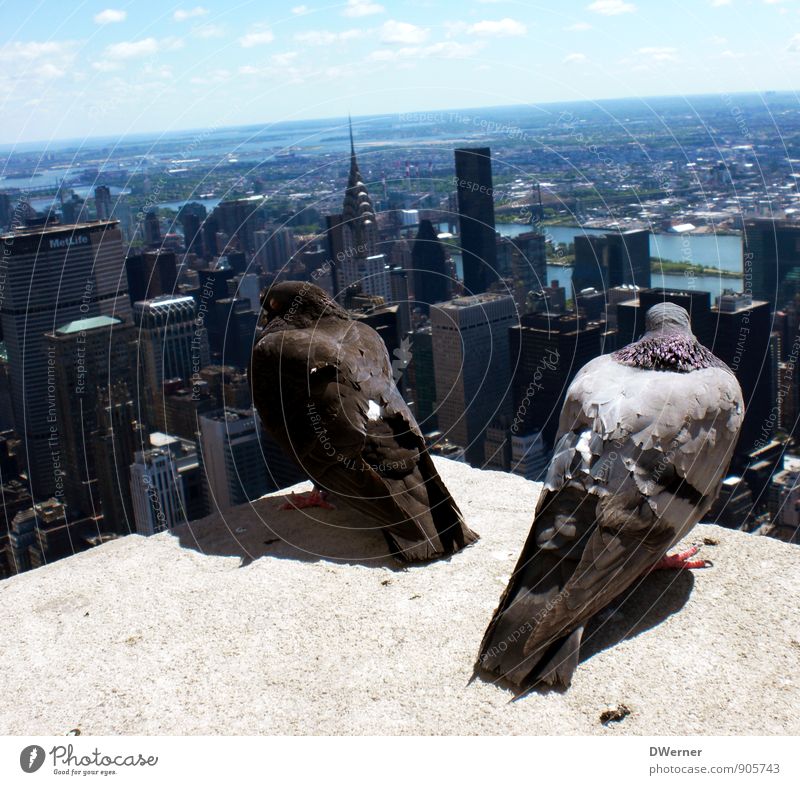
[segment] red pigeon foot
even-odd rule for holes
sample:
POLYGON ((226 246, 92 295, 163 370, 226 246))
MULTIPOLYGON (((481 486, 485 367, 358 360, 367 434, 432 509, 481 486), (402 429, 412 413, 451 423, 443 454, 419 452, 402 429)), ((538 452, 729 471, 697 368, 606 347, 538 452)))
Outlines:
POLYGON ((335 509, 335 506, 327 500, 327 493, 314 488, 312 491, 304 493, 291 493, 287 501, 279 507, 280 510, 285 510, 300 509, 312 507, 319 507, 325 509, 335 509))
POLYGON ((693 546, 689 549, 680 553, 670 555, 666 555, 655 564, 651 571, 672 569, 673 570, 692 569, 705 568, 713 565, 709 560, 701 559, 691 560, 691 557, 697 554, 699 550, 699 546, 693 546))

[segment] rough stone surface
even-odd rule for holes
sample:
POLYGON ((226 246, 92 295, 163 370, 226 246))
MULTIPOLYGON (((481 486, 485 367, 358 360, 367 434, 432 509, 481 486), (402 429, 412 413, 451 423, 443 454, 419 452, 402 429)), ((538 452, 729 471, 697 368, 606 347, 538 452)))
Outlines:
POLYGON ((478 645, 529 529, 538 486, 512 475, 480 471, 440 459, 436 465, 482 541, 447 561, 401 570, 384 555, 383 539, 375 530, 350 528, 356 516, 347 510, 328 511, 279 512, 273 497, 149 539, 132 536, 0 583, 1 660, 4 679, 0 718, 1 734, 62 734, 75 727, 89 734, 800 734, 800 634, 796 620, 800 597, 800 548, 707 525, 697 526, 689 541, 713 540, 702 552, 715 566, 702 572, 651 574, 594 632, 568 692, 532 693, 513 703, 509 690, 479 679, 469 684, 478 645), (605 711, 622 720, 601 724, 605 711))

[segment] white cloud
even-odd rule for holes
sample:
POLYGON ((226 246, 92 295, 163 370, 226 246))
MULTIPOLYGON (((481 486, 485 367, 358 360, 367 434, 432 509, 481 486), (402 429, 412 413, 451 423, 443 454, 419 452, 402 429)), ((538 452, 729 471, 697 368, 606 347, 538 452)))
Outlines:
POLYGON ((587 56, 582 53, 570 53, 561 61, 565 64, 577 64, 582 63, 587 61, 587 56))
POLYGON ((219 38, 225 35, 225 29, 221 26, 209 23, 209 24, 195 25, 191 31, 192 36, 203 39, 219 38))
POLYGON ((471 25, 467 28, 467 32, 474 35, 485 36, 519 36, 527 34, 527 28, 523 23, 507 17, 500 20, 484 20, 471 25))
POLYGON ((427 38, 429 34, 429 30, 409 23, 392 20, 388 20, 383 25, 380 32, 381 40, 386 43, 409 44, 418 44, 424 42, 427 38))
POLYGON ((359 29, 350 29, 337 33, 321 30, 314 30, 296 34, 293 39, 298 42, 313 46, 330 45, 336 42, 350 41, 365 36, 367 31, 359 29))
POLYGON ((92 67, 96 70, 102 72, 110 72, 118 70, 122 68, 121 63, 113 61, 104 60, 102 61, 96 61, 92 63, 92 67))
POLYGON ((0 66, 5 65, 12 68, 12 75, 15 69, 20 77, 29 78, 54 79, 66 75, 73 67, 75 59, 76 41, 53 41, 39 42, 33 41, 27 42, 13 41, 0 46, 0 66))
POLYGON ((800 52, 800 33, 796 33, 790 40, 787 49, 791 52, 800 52))
POLYGON ((125 41, 110 45, 105 49, 105 57, 112 59, 128 59, 151 54, 155 54, 158 50, 158 42, 153 36, 135 41, 125 41))
POLYGON ((119 23, 125 21, 127 14, 125 10, 106 9, 93 16, 94 23, 102 25, 112 23, 119 23))
POLYGON ((648 58, 655 62, 677 62, 676 49, 672 47, 644 47, 636 51, 637 55, 648 58))
POLYGON ((722 7, 727 6, 731 4, 731 0, 711 0, 711 7, 722 7))
POLYGON ((292 8, 291 10, 292 14, 299 15, 303 15, 309 13, 309 8, 305 5, 300 5, 292 8))
POLYGON ((587 10, 603 15, 610 16, 619 15, 625 13, 631 13, 636 10, 636 6, 623 0, 594 0, 596 1, 587 6, 587 10))
POLYGON ((347 0, 347 4, 342 13, 344 16, 356 18, 372 15, 384 12, 384 7, 369 0, 347 0))
POLYGON ((271 60, 276 66, 285 67, 289 65, 297 58, 298 54, 296 51, 286 51, 288 52, 279 53, 272 56, 271 60))
POLYGON ((368 55, 368 60, 376 62, 396 62, 401 64, 405 61, 418 60, 429 57, 436 57, 446 59, 459 59, 475 55, 485 45, 480 42, 465 44, 449 41, 444 41, 424 46, 414 46, 375 50, 368 55))
POLYGON ((591 25, 585 22, 579 22, 566 27, 564 31, 573 32, 580 32, 585 31, 591 29, 591 25))
POLYGON ((107 46, 104 52, 104 61, 124 60, 147 56, 181 49, 184 45, 182 39, 174 37, 168 37, 157 40, 153 36, 138 40, 121 42, 107 46))
POLYGON ((449 59, 457 59, 467 57, 475 54, 479 49, 483 48, 483 43, 478 43, 464 44, 452 41, 443 41, 425 47, 425 52, 426 56, 434 56, 449 59))
POLYGON ((209 13, 208 9, 201 6, 197 6, 189 10, 181 9, 176 10, 173 15, 173 19, 178 22, 182 22, 190 19, 204 16, 209 13))
POLYGON ((268 29, 256 30, 245 35, 239 39, 240 46, 244 48, 249 48, 270 43, 274 40, 274 34, 268 29))

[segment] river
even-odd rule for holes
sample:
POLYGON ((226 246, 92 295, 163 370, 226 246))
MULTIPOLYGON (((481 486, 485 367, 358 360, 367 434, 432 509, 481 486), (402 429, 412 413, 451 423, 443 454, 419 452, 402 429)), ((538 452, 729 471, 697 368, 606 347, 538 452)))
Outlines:
MULTIPOLYGON (((741 273, 742 269, 742 239, 740 235, 721 234, 650 234, 650 255, 668 260, 704 265, 741 273)), ((711 292, 711 303, 726 288, 740 291, 743 286, 742 278, 731 278, 714 275, 699 276, 682 273, 663 273, 652 272, 652 287, 699 290, 711 292)), ((543 226, 543 230, 550 241, 556 244, 573 242, 576 235, 583 234, 603 235, 609 231, 565 226, 543 226)), ((572 267, 547 265, 549 282, 555 280, 569 292, 571 288, 572 267)), ((512 237, 531 230, 530 226, 519 224, 500 224, 495 227, 500 234, 512 237)))

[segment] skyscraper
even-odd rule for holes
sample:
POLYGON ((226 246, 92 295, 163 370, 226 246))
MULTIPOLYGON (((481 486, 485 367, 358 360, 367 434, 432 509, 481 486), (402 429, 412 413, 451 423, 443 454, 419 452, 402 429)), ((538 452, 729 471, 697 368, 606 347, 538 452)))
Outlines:
POLYGON ((269 478, 260 444, 260 422, 253 409, 241 410, 227 408, 200 416, 202 450, 210 501, 215 508, 223 511, 232 507, 260 497, 270 490, 269 478))
POLYGON ((476 465, 482 464, 484 453, 483 445, 485 429, 497 418, 510 413, 511 400, 510 391, 511 369, 509 358, 509 329, 518 319, 513 297, 485 292, 481 295, 460 297, 432 306, 430 311, 437 400, 438 425, 449 440, 466 449, 467 460, 476 465))
POLYGON ((150 447, 136 452, 134 462, 130 468, 132 504, 137 533, 147 536, 173 528, 182 523, 202 516, 205 512, 202 488, 202 470, 195 443, 156 431, 150 435, 150 447))
POLYGON ((547 285, 546 252, 545 238, 543 234, 531 231, 522 233, 513 237, 497 237, 498 272, 507 282, 508 287, 512 292, 518 308, 522 314, 528 310, 528 294, 541 292, 547 285))
POLYGON ((744 256, 743 261, 745 280, 750 276, 752 281, 752 296, 769 303, 771 311, 782 308, 800 291, 800 224, 766 218, 756 218, 744 222, 744 256))
POLYGON ((64 489, 67 508, 71 518, 77 513, 97 519, 102 511, 97 488, 96 455, 95 450, 99 428, 98 415, 104 389, 116 383, 131 385, 134 354, 134 326, 111 316, 101 315, 85 319, 80 319, 60 326, 45 336, 47 356, 54 359, 55 417, 50 420, 56 425, 62 458, 67 469, 64 478, 64 489))
POLYGON ((107 186, 100 185, 95 188, 95 204, 96 216, 98 220, 106 220, 110 219, 112 211, 111 195, 110 190, 107 186))
POLYGON ((24 442, 29 474, 35 499, 47 498, 63 488, 64 465, 58 446, 57 426, 52 421, 56 411, 55 359, 45 351, 45 334, 71 321, 103 315, 130 320, 131 312, 123 270, 124 258, 121 235, 116 221, 102 221, 66 227, 55 225, 23 228, 2 236, 7 267, 6 285, 0 300, 0 314, 11 374, 12 400, 16 427, 24 442))
POLYGON ((466 294, 479 294, 484 292, 498 279, 496 251, 494 204, 490 147, 455 149, 455 166, 464 284, 466 294))
POLYGON ((139 302, 134 305, 134 322, 137 328, 138 356, 138 375, 141 394, 140 399, 144 404, 145 420, 154 428, 159 428, 163 423, 163 385, 166 380, 177 378, 187 382, 209 362, 207 335, 202 323, 196 322, 197 307, 194 299, 189 296, 163 296, 139 302))
POLYGON ((151 248, 158 247, 161 243, 161 234, 160 223, 157 210, 149 210, 146 214, 144 222, 143 237, 145 245, 151 248))
POLYGON ((361 174, 356 155, 351 124, 350 133, 350 169, 339 224, 336 216, 328 216, 328 245, 335 271, 334 283, 338 288, 336 295, 341 298, 347 290, 356 284, 360 285, 362 292, 383 297, 385 302, 391 302, 391 286, 386 255, 378 252, 377 216, 370 196, 361 174))
POLYGON ((413 244, 411 253, 412 259, 415 304, 428 314, 431 305, 448 300, 450 296, 451 285, 446 264, 446 252, 431 221, 424 219, 419 222, 418 232, 413 244))
POLYGON ((576 293, 585 288, 595 288, 600 291, 627 284, 648 288, 651 282, 651 273, 649 244, 650 232, 646 230, 636 230, 619 233, 609 233, 603 236, 587 235, 578 235, 574 238, 575 254, 575 263, 573 273, 573 287, 576 293))
POLYGON ((521 436, 541 432, 543 442, 548 449, 552 447, 558 424, 559 416, 567 388, 577 372, 588 361, 601 354, 602 326, 598 323, 588 323, 573 312, 555 318, 544 314, 523 315, 520 323, 510 329, 510 360, 516 367, 513 378, 513 398, 514 416, 511 427, 512 433, 521 436))
POLYGON ((747 294, 735 294, 727 291, 717 298, 717 305, 710 310, 715 323, 712 351, 733 370, 742 388, 745 410, 745 415, 735 450, 734 464, 742 469, 744 461, 742 457, 754 448, 759 439, 764 439, 764 427, 769 433, 777 424, 769 416, 777 401, 777 393, 773 381, 776 370, 772 366, 776 360, 770 351, 771 323, 769 304, 765 301, 755 301, 747 294))

